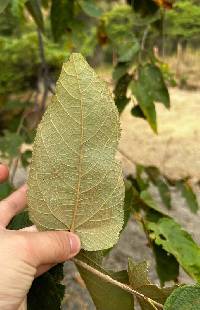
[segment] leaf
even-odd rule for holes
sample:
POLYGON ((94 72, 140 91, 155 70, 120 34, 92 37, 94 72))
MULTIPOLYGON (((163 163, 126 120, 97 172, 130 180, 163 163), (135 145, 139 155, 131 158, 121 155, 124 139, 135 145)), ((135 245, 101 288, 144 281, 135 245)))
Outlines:
POLYGON ((199 207, 196 195, 193 190, 191 186, 188 181, 178 181, 177 183, 177 187, 181 192, 184 199, 185 197, 185 200, 192 213, 197 213, 199 208, 199 207))
POLYGON ((194 241, 189 233, 183 230, 181 226, 175 222, 172 218, 168 218, 164 217, 164 218, 159 219, 157 223, 148 223, 147 226, 151 232, 150 237, 154 240, 157 245, 162 245, 163 249, 175 256, 178 262, 191 277, 196 280, 200 282, 200 248, 194 241))
MULTIPOLYGON (((147 262, 141 262, 137 263, 130 259, 129 258, 128 269, 129 279, 131 287, 146 296, 161 304, 165 304, 164 303, 167 298, 175 288, 174 286, 172 287, 160 288, 156 285, 152 284, 148 278, 148 273, 147 262)), ((142 309, 143 310, 150 310, 157 309, 157 307, 150 301, 148 301, 142 298, 138 297, 138 302, 139 302, 142 309)))
POLYGON ((30 160, 32 156, 32 151, 28 150, 25 151, 25 152, 21 154, 21 160, 23 167, 26 167, 30 165, 30 160))
POLYGON ((132 82, 130 86, 133 94, 134 94, 142 111, 151 127, 156 134, 157 132, 157 123, 156 114, 155 105, 152 99, 146 91, 145 88, 145 83, 143 83, 143 82, 139 80, 137 81, 132 82))
POLYGON ((78 2, 82 9, 88 16, 95 17, 100 17, 102 13, 102 11, 96 4, 94 0, 78 0, 78 2))
POLYGON ((131 80, 132 80, 132 76, 127 73, 121 77, 120 78, 117 82, 117 83, 114 90, 115 99, 115 103, 118 109, 119 113, 121 113, 124 109, 127 104, 130 100, 131 99, 126 96, 128 87, 131 80))
POLYGON ((55 278, 54 278, 49 271, 41 276, 35 279, 29 292, 27 298, 27 310, 36 310, 34 309, 41 310, 47 309, 50 310, 60 310, 61 308, 62 298, 63 300, 65 290, 65 286, 55 282, 55 278))
POLYGON ((164 310, 191 310, 200 310, 200 285, 185 285, 185 286, 178 288, 168 297, 164 306, 164 310))
POLYGON ((140 107, 147 119, 150 125, 155 132, 157 132, 156 117, 155 102, 159 102, 163 103, 166 108, 170 108, 170 103, 169 94, 163 78, 161 70, 158 67, 151 63, 152 64, 147 64, 139 67, 138 74, 138 80, 132 83, 131 87, 132 91, 136 98, 140 107))
POLYGON ((1 184, 0 187, 0 200, 5 199, 13 190, 13 189, 12 185, 8 182, 5 182, 1 184))
POLYGON ((167 181, 161 174, 158 168, 157 168, 153 166, 148 166, 150 167, 145 167, 145 171, 149 177, 151 181, 157 188, 163 203, 167 208, 167 209, 171 209, 171 194, 169 186, 167 181))
POLYGON ((5 10, 8 5, 10 1, 11 0, 4 0, 0 2, 0 14, 5 10))
POLYGON ((51 27, 53 36, 55 41, 59 41, 64 34, 68 34, 66 33, 71 29, 70 24, 74 14, 74 0, 52 0, 51 11, 50 15, 51 19, 51 27))
POLYGON ((26 3, 26 7, 28 10, 33 19, 38 27, 41 31, 44 31, 44 23, 43 16, 39 3, 39 1, 32 0, 28 0, 26 3))
POLYGON ((25 4, 27 0, 12 0, 11 3, 11 10, 13 15, 19 19, 23 19, 24 18, 23 13, 25 5, 25 4))
POLYGON ((128 62, 134 60, 140 49, 140 44, 135 34, 134 27, 135 20, 135 16, 131 8, 127 5, 120 5, 116 6, 101 17, 101 24, 100 24, 104 31, 112 47, 118 57, 118 62, 128 62))
POLYGON ((123 214, 124 188, 121 165, 114 159, 120 134, 119 117, 115 106, 106 84, 102 82, 80 54, 74 53, 64 65, 56 87, 56 94, 48 108, 38 129, 34 145, 32 163, 28 182, 29 186, 28 199, 30 218, 40 230, 69 230, 74 231, 80 236, 83 248, 90 251, 110 248, 116 243, 123 224, 123 214))
POLYGON ((179 275, 179 265, 175 257, 171 254, 165 251, 162 247, 157 245, 154 242, 153 245, 153 252, 155 257, 156 263, 156 269, 158 276, 159 277, 161 286, 164 286, 165 282, 173 280, 172 281, 178 282, 177 281, 177 279, 179 275), (167 269, 167 273, 166 271, 167 269))
POLYGON ((147 118, 145 116, 139 105, 134 106, 131 110, 131 113, 133 116, 145 119, 147 118))
POLYGON ((9 131, 5 130, 3 136, 0 136, 0 152, 3 157, 8 158, 12 158, 17 156, 19 152, 20 147, 23 142, 23 137, 16 133, 13 133, 9 131))
POLYGON ((28 211, 24 211, 15 216, 9 224, 8 228, 11 230, 17 230, 22 229, 26 227, 32 226, 33 225, 29 218, 28 211))
MULTIPOLYGON (((86 285, 86 286, 90 293, 95 305, 98 310, 132 310, 134 309, 134 299, 132 295, 111 283, 105 281, 82 267, 77 265, 79 271, 86 285)), ((100 252, 86 252, 82 251, 79 255, 79 258, 86 263, 101 272, 110 276, 114 279, 126 284, 129 283, 127 272, 123 271, 115 273, 108 271, 102 268, 101 264, 102 264, 103 253, 99 251, 100 252)))

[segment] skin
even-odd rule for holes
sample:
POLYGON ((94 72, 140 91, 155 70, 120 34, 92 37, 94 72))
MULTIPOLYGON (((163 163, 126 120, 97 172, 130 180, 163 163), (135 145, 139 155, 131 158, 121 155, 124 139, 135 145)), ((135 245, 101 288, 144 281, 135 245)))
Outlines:
MULTIPOLYGON (((70 232, 59 231, 43 232, 38 232, 35 226, 28 227, 24 229, 16 231, 5 229, 13 217, 25 208, 26 204, 26 196, 27 186, 25 185, 0 202, 0 310, 12 310, 25 309, 23 305, 34 278, 40 275, 48 270, 57 263, 63 262, 75 256, 80 250, 80 241, 77 235, 70 232)), ((4 165, 0 165, 0 184, 8 178, 9 174, 8 168, 4 165)))

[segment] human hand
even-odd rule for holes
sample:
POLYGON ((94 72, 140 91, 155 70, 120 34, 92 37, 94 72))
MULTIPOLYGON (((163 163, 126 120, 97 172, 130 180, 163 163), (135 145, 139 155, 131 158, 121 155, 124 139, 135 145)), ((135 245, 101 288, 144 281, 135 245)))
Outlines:
MULTIPOLYGON (((25 208, 26 204, 26 194, 27 186, 25 185, 0 202, 0 310, 14 310, 18 309, 25 299, 28 292, 35 277, 40 275, 48 270, 55 264, 66 261, 76 255, 80 249, 80 241, 77 235, 70 232, 59 231, 43 232, 38 232, 35 226, 28 227, 22 230, 15 231, 6 229, 6 227, 14 216, 25 208)), ((0 164, 0 182, 5 181, 8 177, 9 172, 6 166, 0 164)))

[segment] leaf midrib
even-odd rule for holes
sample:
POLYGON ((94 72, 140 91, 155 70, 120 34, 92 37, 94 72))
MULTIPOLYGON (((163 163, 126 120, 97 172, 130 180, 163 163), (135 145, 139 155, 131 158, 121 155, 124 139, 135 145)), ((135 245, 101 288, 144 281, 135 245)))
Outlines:
POLYGON ((80 142, 79 154, 78 163, 78 179, 76 189, 76 200, 74 209, 73 214, 72 221, 70 229, 70 231, 74 232, 75 230, 75 224, 77 212, 80 205, 80 187, 81 183, 82 165, 81 165, 83 154, 83 140, 84 136, 83 117, 83 105, 81 91, 80 85, 77 72, 75 63, 73 57, 74 68, 76 73, 77 81, 78 86, 80 95, 80 109, 81 113, 80 118, 80 129, 81 127, 80 142))

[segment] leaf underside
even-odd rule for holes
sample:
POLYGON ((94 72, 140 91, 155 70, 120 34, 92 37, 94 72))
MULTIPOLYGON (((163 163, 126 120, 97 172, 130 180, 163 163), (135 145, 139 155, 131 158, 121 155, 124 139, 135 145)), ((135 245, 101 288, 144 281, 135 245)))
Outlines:
POLYGON ((80 54, 74 53, 64 65, 56 87, 56 92, 38 128, 33 151, 33 156, 28 183, 29 184, 28 199, 30 218, 40 230, 67 230, 74 231, 80 236, 83 248, 87 250, 98 250, 112 247, 117 242, 119 233, 123 225, 123 211, 124 189, 121 166, 115 159, 115 155, 120 134, 119 117, 113 100, 106 84, 100 80, 94 71, 80 54))

